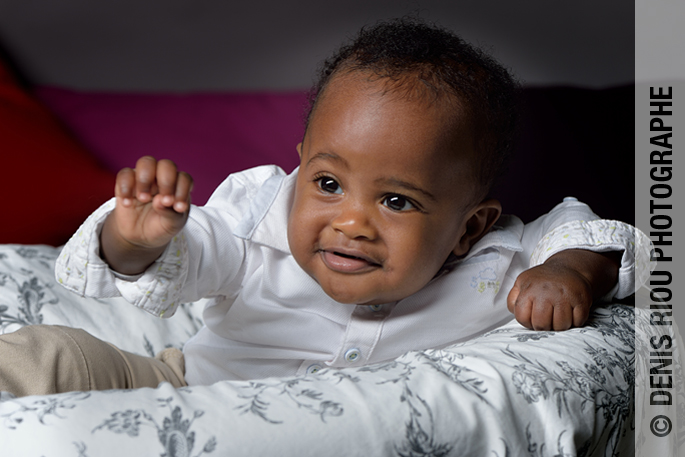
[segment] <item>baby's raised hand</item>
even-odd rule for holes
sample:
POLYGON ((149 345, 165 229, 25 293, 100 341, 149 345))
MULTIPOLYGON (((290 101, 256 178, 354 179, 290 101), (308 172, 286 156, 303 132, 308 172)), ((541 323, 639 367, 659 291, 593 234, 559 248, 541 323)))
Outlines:
POLYGON ((527 270, 520 274, 508 296, 508 307, 519 323, 528 328, 539 330, 565 330, 573 326, 582 326, 587 319, 593 302, 607 294, 616 283, 620 264, 620 252, 599 253, 577 249, 572 249, 559 252, 552 256, 543 264, 527 270))
POLYGON ((135 169, 125 168, 117 174, 115 193, 117 200, 116 216, 120 234, 129 241, 142 246, 151 247, 165 246, 182 228, 185 223, 190 205, 190 192, 192 185, 192 178, 187 173, 178 171, 176 166, 172 161, 164 159, 159 161, 148 155, 137 160, 135 169))
POLYGON ((158 160, 148 155, 137 160, 135 169, 125 168, 118 173, 115 186, 116 206, 104 224, 101 236, 101 254, 111 267, 121 273, 132 274, 141 272, 158 257, 172 239, 184 227, 190 208, 190 193, 193 181, 189 174, 179 171, 171 160, 158 160))

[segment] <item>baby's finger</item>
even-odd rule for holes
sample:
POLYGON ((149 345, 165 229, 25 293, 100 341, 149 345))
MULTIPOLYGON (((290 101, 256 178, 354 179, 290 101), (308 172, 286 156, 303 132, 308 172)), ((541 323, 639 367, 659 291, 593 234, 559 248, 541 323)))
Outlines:
POLYGON ((507 305, 508 309, 511 313, 515 313, 515 308, 516 302, 520 292, 520 288, 518 286, 516 282, 515 284, 510 291, 507 297, 507 305))
POLYGON ((553 330, 558 331, 563 331, 568 329, 572 326, 574 318, 573 317, 573 312, 571 306, 566 304, 557 304, 553 310, 553 330))
POLYGON ((133 170, 129 168, 124 168, 117 174, 115 186, 115 197, 125 206, 130 206, 135 196, 135 174, 133 170))
POLYGON ((174 210, 180 213, 182 213, 188 210, 190 206, 190 192, 192 191, 193 181, 192 176, 185 172, 178 173, 175 196, 174 210))
POLYGON ((587 320, 589 316, 590 307, 582 306, 576 306, 573 310, 573 325, 576 327, 580 327, 584 325, 587 320))
POLYGON ((533 327, 531 320, 532 312, 532 303, 528 300, 527 300, 519 294, 514 306, 514 314, 517 321, 522 325, 527 328, 532 329, 533 327))
POLYGON ((161 202, 163 206, 170 207, 174 204, 177 182, 177 178, 178 172, 175 163, 167 159, 163 159, 157 162, 156 181, 159 193, 162 197, 161 202))
POLYGON ((156 167, 157 163, 156 159, 150 156, 144 156, 137 161, 135 170, 136 188, 136 198, 141 202, 145 203, 150 202, 154 194, 153 189, 156 178, 156 167))
POLYGON ((533 305, 531 311, 531 323, 534 330, 542 331, 551 330, 553 321, 554 308, 552 304, 544 300, 537 300, 533 305))

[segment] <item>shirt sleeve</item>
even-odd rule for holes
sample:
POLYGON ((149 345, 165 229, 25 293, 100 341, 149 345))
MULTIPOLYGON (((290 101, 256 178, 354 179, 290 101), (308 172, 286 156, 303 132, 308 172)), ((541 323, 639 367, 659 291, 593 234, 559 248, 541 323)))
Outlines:
POLYGON ((100 256, 99 234, 105 219, 114 208, 114 201, 110 201, 97 210, 86 220, 61 251, 56 263, 55 276, 58 283, 80 296, 105 298, 121 296, 134 305, 160 317, 172 317, 180 303, 195 301, 201 298, 219 294, 239 271, 244 252, 243 241, 231 236, 224 217, 209 214, 202 208, 192 207, 186 227, 176 236, 158 259, 144 273, 134 276, 124 275, 112 270, 100 256), (229 233, 219 243, 210 236, 212 232, 224 233, 229 233), (223 259, 225 264, 220 267, 217 259, 223 259))
POLYGON ((244 270, 245 240, 233 235, 233 231, 248 208, 251 200, 263 181, 271 175, 267 169, 251 174, 239 174, 230 176, 218 189, 205 207, 192 206, 186 226, 171 242, 159 258, 142 274, 134 276, 126 276, 113 271, 100 256, 99 234, 106 218, 115 206, 115 199, 106 202, 87 219, 63 248, 56 262, 55 277, 61 285, 81 296, 104 298, 121 296, 134 305, 160 317, 171 317, 181 303, 195 301, 201 298, 231 294, 233 289, 239 287, 244 270))
POLYGON ((650 260, 652 245, 648 237, 636 228, 623 222, 601 219, 585 204, 572 197, 567 197, 549 213, 525 225, 522 241, 524 253, 529 259, 528 268, 542 264, 551 256, 565 249, 583 249, 596 252, 621 251, 622 255, 618 281, 614 288, 602 299, 605 301, 630 295, 647 281, 650 271, 654 269, 655 263, 650 260))
POLYGON ((624 222, 612 220, 595 220, 591 221, 577 220, 565 223, 555 228, 539 241, 531 256, 530 263, 531 267, 542 264, 550 257, 556 253, 566 249, 584 249, 596 252, 622 251, 622 256, 617 285, 602 299, 607 301, 613 298, 623 298, 632 294, 647 281, 650 271, 654 269, 655 263, 650 260, 652 247, 651 240, 642 232, 636 228, 624 222))

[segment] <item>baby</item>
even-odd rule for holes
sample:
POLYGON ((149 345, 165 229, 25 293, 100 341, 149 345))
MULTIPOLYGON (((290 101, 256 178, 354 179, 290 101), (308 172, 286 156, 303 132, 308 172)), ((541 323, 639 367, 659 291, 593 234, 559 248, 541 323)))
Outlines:
MULTIPOLYGON (((507 307, 521 324, 535 330, 561 330, 583 325, 595 300, 632 294, 630 241, 632 228, 619 222, 598 220, 585 204, 569 199, 527 226, 513 216, 500 216, 502 206, 488 194, 504 163, 515 128, 516 83, 502 67, 449 32, 414 21, 400 19, 368 28, 326 62, 315 90, 303 140, 297 147, 301 166, 288 176, 277 166, 260 167, 230 176, 215 192, 205 207, 190 206, 192 178, 170 161, 144 157, 117 175, 115 198, 93 214, 63 250, 55 272, 59 283, 84 296, 120 296, 156 315, 168 317, 184 302, 212 297, 204 312, 205 327, 179 351, 167 350, 155 359, 128 354, 73 328, 22 330, 55 333, 51 341, 66 339, 85 356, 90 385, 57 386, 56 391, 153 386, 164 380, 177 386, 310 373, 329 367, 355 366, 389 360, 411 350, 441 347, 473 337, 511 320, 507 307)), ((46 337, 33 334, 25 341, 33 347, 46 337)), ((14 387, 17 395, 37 392, 14 387)), ((1 380, 0 390, 13 390, 1 380)))

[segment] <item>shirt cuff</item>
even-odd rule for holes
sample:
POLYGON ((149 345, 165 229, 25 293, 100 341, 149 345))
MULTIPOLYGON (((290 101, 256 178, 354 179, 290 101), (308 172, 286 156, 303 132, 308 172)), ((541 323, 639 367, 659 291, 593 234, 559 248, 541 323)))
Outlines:
POLYGON ((99 234, 106 218, 115 206, 115 199, 111 199, 91 214, 63 248, 56 262, 55 277, 58 283, 80 296, 103 298, 121 296, 131 303, 159 317, 171 317, 179 306, 181 287, 187 277, 188 263, 187 244, 182 232, 174 238, 161 256, 142 274, 133 276, 123 275, 112 270, 100 257, 99 234))
POLYGON ((607 220, 586 221, 578 220, 563 224, 551 231, 538 243, 531 256, 530 265, 532 267, 542 264, 551 256, 565 249, 583 249, 598 252, 623 251, 619 272, 618 283, 602 300, 608 301, 614 298, 623 298, 632 294, 648 280, 650 272, 655 268, 657 262, 651 261, 652 244, 650 239, 642 232, 636 228, 621 221, 607 220))
POLYGON ((182 232, 175 236, 160 257, 144 272, 140 275, 130 276, 113 274, 116 287, 124 298, 131 303, 156 316, 163 317, 171 317, 176 311, 181 301, 181 288, 187 276, 188 268, 188 249, 184 234, 182 232))

